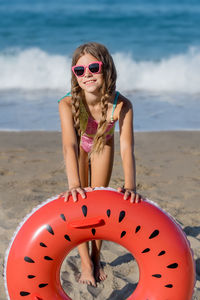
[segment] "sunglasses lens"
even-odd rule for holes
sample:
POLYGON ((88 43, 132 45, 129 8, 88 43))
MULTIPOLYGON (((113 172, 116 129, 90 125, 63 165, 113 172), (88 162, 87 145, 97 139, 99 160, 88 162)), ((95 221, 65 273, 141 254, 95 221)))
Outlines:
POLYGON ((94 73, 98 73, 100 69, 100 67, 99 63, 93 63, 89 65, 89 68, 90 72, 94 73))
POLYGON ((74 68, 74 71, 77 76, 82 76, 84 73, 84 67, 82 66, 78 66, 74 68))

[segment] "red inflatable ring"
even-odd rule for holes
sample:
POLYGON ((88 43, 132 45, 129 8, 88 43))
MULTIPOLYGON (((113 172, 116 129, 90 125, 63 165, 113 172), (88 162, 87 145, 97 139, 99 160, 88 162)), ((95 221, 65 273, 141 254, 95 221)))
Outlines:
POLYGON ((109 240, 117 243, 125 247, 132 253, 138 264, 140 273, 137 288, 128 299, 135 300, 191 300, 194 286, 195 276, 193 256, 188 242, 184 233, 179 226, 173 219, 154 204, 149 201, 145 200, 138 204, 132 204, 128 201, 123 200, 123 195, 111 189, 102 189, 87 193, 87 199, 82 199, 79 194, 78 202, 74 203, 71 197, 67 203, 62 198, 50 199, 29 215, 15 235, 7 254, 5 269, 6 286, 8 299, 13 300, 67 300, 71 299, 63 290, 60 281, 60 268, 65 257, 74 247, 83 242, 95 239, 109 240))

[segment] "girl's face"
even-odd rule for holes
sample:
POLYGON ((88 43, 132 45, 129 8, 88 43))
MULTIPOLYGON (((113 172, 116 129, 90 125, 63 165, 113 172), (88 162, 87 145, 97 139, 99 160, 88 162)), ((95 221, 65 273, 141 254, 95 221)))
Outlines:
MULTIPOLYGON (((79 85, 84 91, 86 93, 98 94, 103 84, 103 76, 102 72, 95 74, 96 73, 91 73, 87 67, 84 74, 82 77, 76 77, 79 85)), ((81 56, 77 62, 76 65, 82 65, 87 66, 91 63, 97 61, 97 59, 93 56, 90 54, 86 54, 82 56, 81 56)))

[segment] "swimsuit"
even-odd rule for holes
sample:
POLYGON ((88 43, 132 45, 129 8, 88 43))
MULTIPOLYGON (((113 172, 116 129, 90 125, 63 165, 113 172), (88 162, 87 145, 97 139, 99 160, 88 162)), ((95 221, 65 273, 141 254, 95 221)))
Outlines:
MULTIPOLYGON (((93 145, 93 141, 98 127, 98 122, 90 115, 88 113, 85 106, 81 100, 80 103, 80 129, 81 133, 80 144, 84 151, 89 152, 91 151, 93 145)), ((110 122, 108 122, 108 125, 105 131, 106 135, 106 141, 107 141, 113 136, 115 128, 115 121, 113 120, 113 116, 115 108, 117 104, 117 101, 119 96, 119 92, 116 92, 115 99, 114 97, 113 107, 110 119, 110 122)), ((67 96, 71 96, 71 93, 68 93, 67 95, 62 98, 57 102, 59 102, 64 98, 67 96)))

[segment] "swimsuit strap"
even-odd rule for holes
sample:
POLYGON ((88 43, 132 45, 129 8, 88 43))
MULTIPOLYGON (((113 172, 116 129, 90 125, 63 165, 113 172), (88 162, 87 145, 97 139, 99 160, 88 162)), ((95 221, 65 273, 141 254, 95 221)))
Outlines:
POLYGON ((68 92, 67 94, 60 99, 59 98, 58 103, 63 99, 68 96, 71 96, 71 92, 68 92))
POLYGON ((116 92, 115 98, 114 99, 112 112, 111 117, 111 122, 114 122, 113 118, 115 107, 116 109, 117 101, 119 96, 119 92, 116 92))

